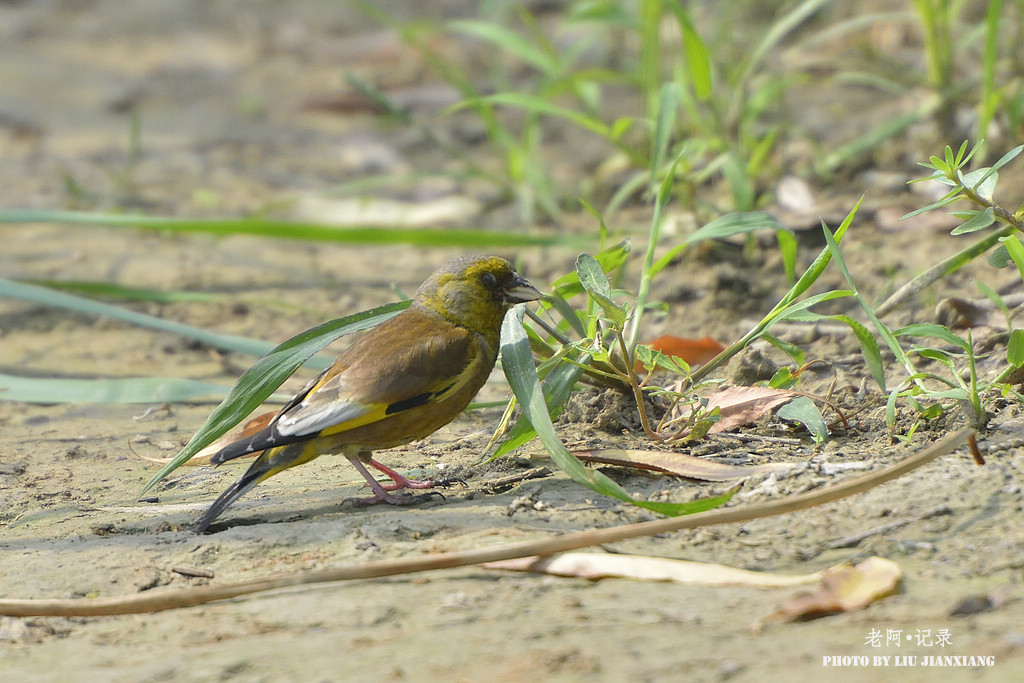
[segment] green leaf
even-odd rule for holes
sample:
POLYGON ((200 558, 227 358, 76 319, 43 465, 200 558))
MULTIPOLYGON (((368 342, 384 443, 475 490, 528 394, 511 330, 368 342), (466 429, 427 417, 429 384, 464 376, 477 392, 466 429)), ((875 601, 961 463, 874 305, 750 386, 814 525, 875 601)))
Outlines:
POLYGON ((255 355, 264 355, 274 346, 269 342, 232 335, 220 334, 136 312, 122 307, 116 306, 43 287, 13 281, 0 278, 0 296, 16 298, 47 306, 61 308, 89 315, 105 316, 149 328, 190 337, 224 350, 245 352, 255 355))
POLYGON ((763 339, 788 355, 795 361, 798 366, 803 365, 805 360, 805 352, 797 345, 779 338, 769 333, 764 333, 763 339))
POLYGON ((648 169, 652 184, 651 191, 667 155, 676 118, 679 101, 678 87, 675 83, 670 82, 663 84, 659 95, 658 113, 652 138, 652 147, 650 164, 648 169))
POLYGON ((796 279, 796 265, 798 254, 798 242, 794 234, 788 230, 781 229, 776 231, 776 237, 780 253, 782 258, 787 280, 790 284, 794 283, 796 279))
POLYGON ((681 3, 670 2, 669 7, 675 15, 679 24, 686 59, 685 64, 686 72, 693 87, 694 94, 699 100, 706 101, 711 97, 713 84, 712 75, 713 74, 709 52, 705 43, 697 32, 689 15, 683 8, 681 3))
POLYGON ((162 303, 203 302, 224 301, 225 295, 205 292, 171 291, 122 286, 115 283, 96 281, 74 281, 43 279, 19 280, 24 283, 55 290, 67 291, 92 296, 97 296, 126 301, 140 301, 162 303))
POLYGON ((988 207, 983 211, 975 212, 974 216, 962 224, 951 231, 950 235, 958 235, 982 230, 992 225, 995 221, 994 212, 993 207, 988 207))
POLYGON ((521 35, 510 30, 506 27, 495 23, 479 21, 459 20, 450 22, 448 26, 458 32, 488 41, 534 66, 548 76, 556 77, 564 70, 555 57, 528 41, 521 35))
MULTIPOLYGON (((224 385, 179 378, 142 377, 138 378, 63 379, 19 376, 0 374, 0 400, 42 404, 83 403, 101 403, 116 404, 206 402, 227 394, 230 388, 224 385)), ((285 401, 288 397, 276 397, 280 401, 285 401)))
POLYGON ((627 313, 624 308, 615 303, 611 298, 610 284, 598 261, 588 254, 579 254, 576 263, 576 270, 582 285, 587 292, 601 307, 605 315, 613 322, 618 325, 624 323, 627 317, 627 313))
POLYGON ((744 212, 727 214, 705 225, 696 231, 685 240, 684 244, 690 244, 709 239, 720 239, 734 235, 746 233, 762 229, 785 230, 784 226, 771 214, 764 212, 744 212))
POLYGON ((1007 252, 1009 257, 1011 258, 1023 279, 1024 277, 1024 247, 1016 234, 1011 234, 999 239, 1007 252))
MULTIPOLYGON (((577 350, 561 360, 543 380, 542 387, 547 408, 552 419, 556 419, 566 405, 573 389, 584 372, 591 359, 590 355, 577 350)), ((500 457, 524 445, 538 435, 524 415, 520 414, 517 420, 509 430, 501 443, 494 453, 492 459, 500 457)))
POLYGON ((832 319, 846 323, 854 333, 860 343, 865 362, 873 377, 883 393, 887 391, 883 360, 878 343, 867 327, 850 317, 840 314, 831 317, 832 319))
POLYGON ((966 351, 970 351, 970 346, 967 341, 951 332, 947 327, 938 324, 928 323, 918 323, 909 325, 898 329, 892 332, 897 337, 905 336, 930 337, 941 339, 966 351))
MULTIPOLYGON (((466 99, 448 108, 448 112, 484 105, 500 105, 517 107, 533 113, 549 115, 566 120, 605 139, 610 140, 614 138, 613 131, 609 126, 600 120, 579 111, 555 105, 549 100, 541 97, 523 93, 506 92, 483 97, 466 99)), ((509 233, 492 233, 496 235, 509 233)))
POLYGON ((372 327, 392 317, 410 306, 410 300, 386 305, 327 322, 303 332, 277 346, 244 373, 233 386, 229 394, 211 414, 182 450, 145 485, 141 495, 198 452, 245 419, 261 404, 310 357, 345 334, 372 327))
POLYGON ((504 247, 586 243, 588 239, 567 234, 529 234, 525 232, 501 232, 478 229, 429 228, 412 228, 400 225, 388 226, 339 225, 269 220, 253 218, 207 219, 191 219, 155 216, 110 214, 84 212, 13 209, 0 211, 0 223, 57 223, 192 233, 207 233, 221 235, 245 234, 272 238, 359 244, 409 244, 421 246, 504 247))
POLYGON ((1020 145, 1010 150, 999 159, 991 168, 994 170, 998 170, 1015 158, 1024 150, 1024 145, 1020 145))
POLYGON ((1004 245, 1000 245, 994 249, 989 255, 988 260, 988 264, 996 268, 1005 268, 1012 260, 1008 251, 1004 245))
POLYGON ((502 367, 513 391, 523 410, 548 452, 559 468, 573 479, 594 491, 666 515, 690 514, 720 506, 732 496, 732 491, 719 496, 681 504, 649 502, 632 498, 617 484, 599 471, 586 468, 564 445, 557 436, 548 411, 536 372, 527 336, 523 328, 524 305, 514 307, 506 316, 502 328, 502 367))
POLYGON ((1024 364, 1024 329, 1016 328, 1011 331, 1008 341, 1007 348, 1007 359, 1010 365, 1014 367, 1019 367, 1024 364))
POLYGON ((820 411, 812 400, 804 396, 800 396, 779 408, 776 412, 777 416, 782 419, 796 421, 804 425, 812 435, 816 443, 820 444, 827 440, 829 433, 820 411))
POLYGON ((998 173, 991 168, 981 168, 966 174, 958 172, 957 176, 963 186, 975 192, 978 196, 987 201, 991 202, 993 199, 994 191, 998 181, 998 173))

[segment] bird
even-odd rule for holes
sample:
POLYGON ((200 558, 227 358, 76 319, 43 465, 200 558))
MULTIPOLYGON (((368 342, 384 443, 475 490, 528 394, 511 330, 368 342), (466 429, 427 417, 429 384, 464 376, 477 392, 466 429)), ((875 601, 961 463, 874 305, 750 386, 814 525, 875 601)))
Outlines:
POLYGON ((252 453, 260 453, 245 473, 206 510, 192 528, 202 534, 227 507, 259 483, 280 472, 308 462, 323 454, 343 454, 367 481, 374 496, 353 501, 360 504, 388 503, 398 505, 412 503, 418 496, 392 494, 396 489, 432 487, 436 482, 411 480, 374 459, 372 451, 397 447, 426 437, 458 417, 485 383, 497 360, 501 325, 507 311, 515 304, 542 299, 542 294, 516 271, 510 260, 496 256, 468 256, 447 261, 421 284, 408 308, 359 337, 329 368, 313 379, 258 431, 225 444, 211 456, 210 463, 216 465, 252 453), (393 483, 381 485, 368 470, 367 464, 385 474, 393 483))

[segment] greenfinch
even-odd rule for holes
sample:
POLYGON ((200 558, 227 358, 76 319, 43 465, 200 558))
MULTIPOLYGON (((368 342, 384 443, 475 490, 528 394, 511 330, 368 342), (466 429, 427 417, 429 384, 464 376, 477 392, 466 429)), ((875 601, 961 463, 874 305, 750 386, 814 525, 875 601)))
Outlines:
POLYGON ((243 475, 212 504, 193 527, 200 534, 233 502, 259 483, 284 470, 310 461, 323 454, 338 453, 344 455, 368 482, 374 497, 355 502, 405 504, 417 497, 391 495, 390 490, 431 487, 435 482, 412 481, 373 459, 373 450, 391 448, 424 438, 460 415, 483 385, 497 360, 501 322, 512 305, 541 298, 540 292, 516 272, 512 264, 504 258, 475 256, 455 259, 444 264, 419 287, 409 308, 366 333, 340 355, 332 366, 311 381, 258 431, 222 446, 209 459, 214 465, 251 453, 262 452, 243 475), (394 482, 383 486, 369 473, 366 464, 384 473, 394 482))

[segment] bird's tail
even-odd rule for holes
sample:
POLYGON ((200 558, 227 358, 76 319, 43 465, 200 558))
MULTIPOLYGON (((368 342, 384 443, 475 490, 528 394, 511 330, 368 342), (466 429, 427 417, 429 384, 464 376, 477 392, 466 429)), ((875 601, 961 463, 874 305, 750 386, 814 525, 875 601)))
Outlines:
POLYGON ((225 509, 259 483, 283 470, 305 463, 317 457, 319 454, 309 441, 275 448, 266 451, 258 457, 238 480, 218 497, 193 526, 194 533, 204 533, 210 525, 225 509))

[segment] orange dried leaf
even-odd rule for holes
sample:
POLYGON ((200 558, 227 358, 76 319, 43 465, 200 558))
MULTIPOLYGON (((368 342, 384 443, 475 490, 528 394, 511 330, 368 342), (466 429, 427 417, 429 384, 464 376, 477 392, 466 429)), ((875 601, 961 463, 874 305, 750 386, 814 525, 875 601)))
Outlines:
POLYGON ((690 365, 702 364, 712 359, 725 349, 723 345, 708 335, 698 339, 684 338, 672 335, 664 335, 644 344, 666 355, 680 358, 690 365))

